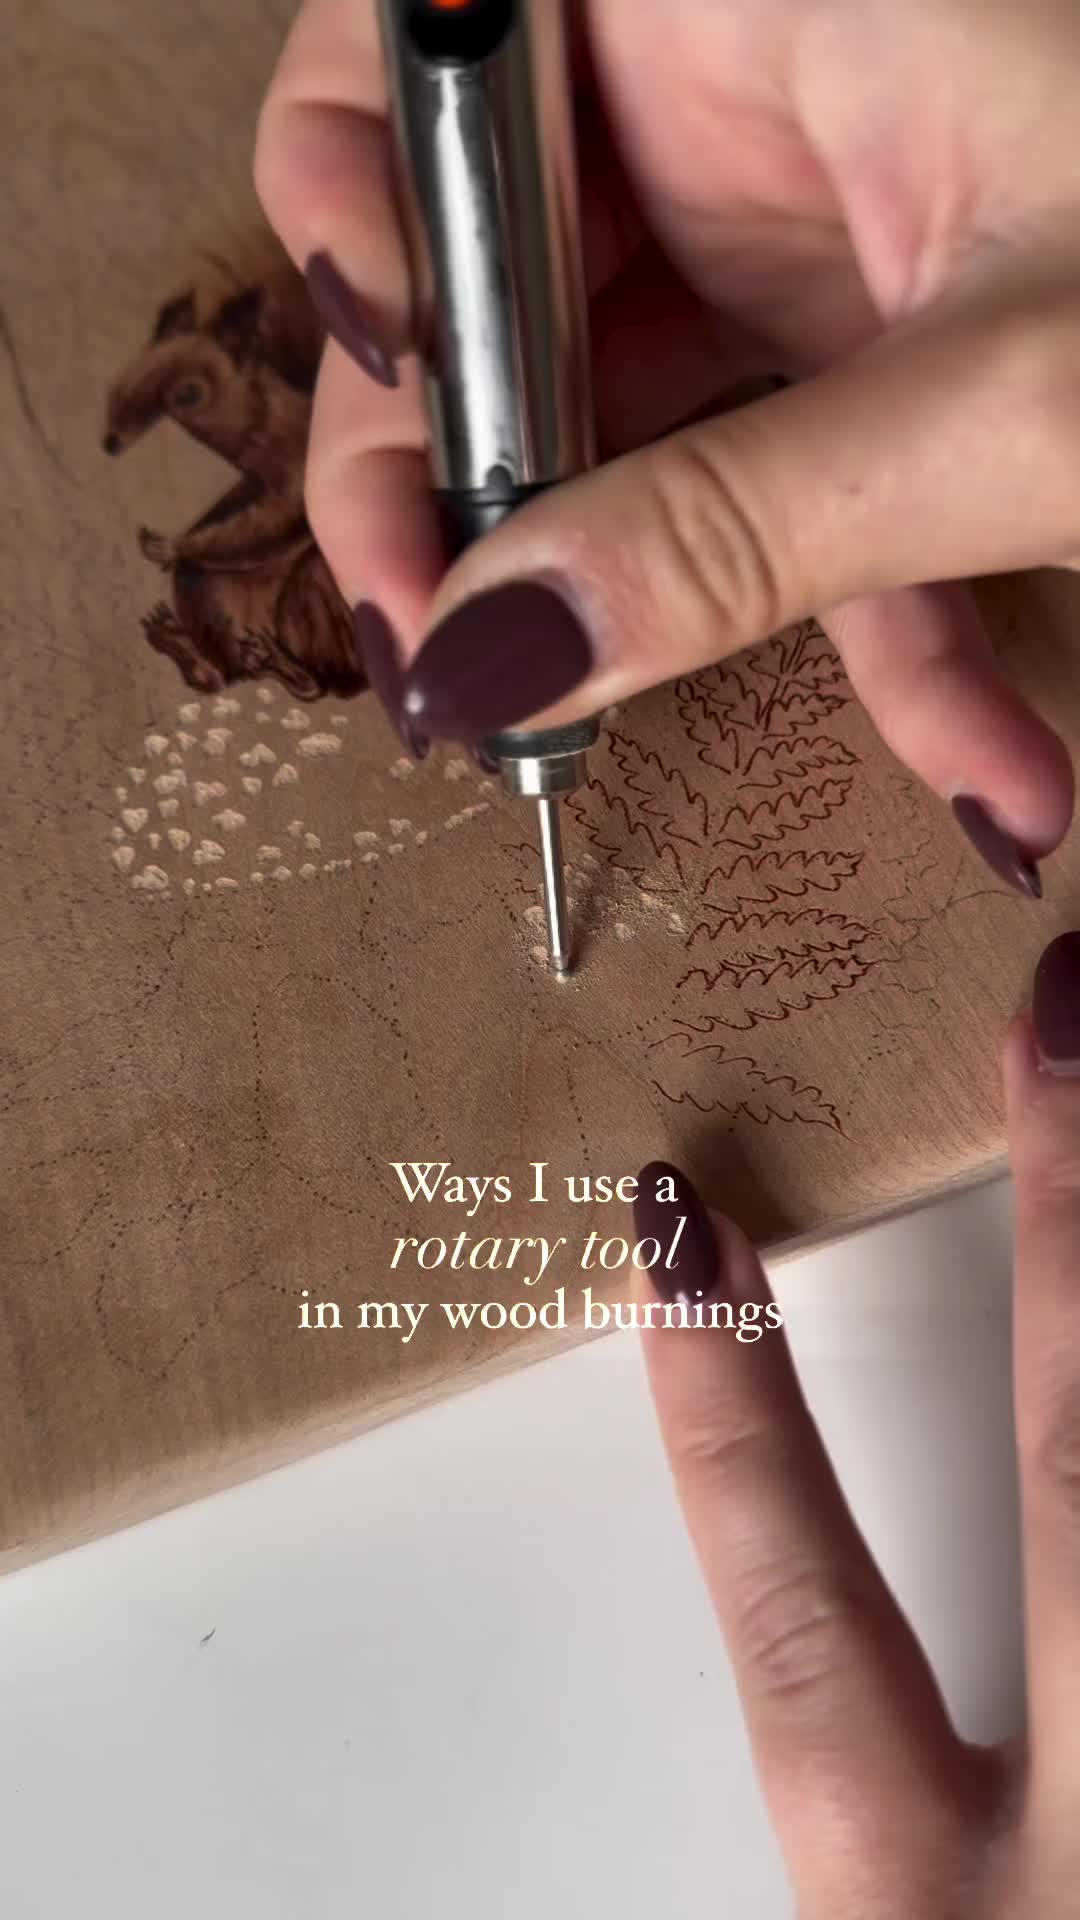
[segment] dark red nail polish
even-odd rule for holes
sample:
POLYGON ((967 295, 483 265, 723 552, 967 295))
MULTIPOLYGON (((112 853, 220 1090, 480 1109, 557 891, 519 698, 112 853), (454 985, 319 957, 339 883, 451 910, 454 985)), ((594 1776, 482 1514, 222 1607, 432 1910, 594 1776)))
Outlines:
POLYGON ((1051 943, 1039 961, 1034 981, 1032 1014, 1037 1048, 1043 1063, 1050 1071, 1063 1075, 1080 1075, 1080 932, 1067 932, 1051 943))
POLYGON ((506 585, 473 598, 449 616, 431 634, 405 678, 404 709, 408 718, 433 736, 471 742, 519 724, 565 697, 588 676, 593 664, 590 639, 582 623, 563 594, 537 581, 506 585))
POLYGON ((380 385, 389 388, 399 387, 399 377, 394 361, 379 343, 374 323, 363 301, 350 286, 327 253, 319 252, 309 258, 304 272, 311 300, 328 331, 357 364, 380 385))
POLYGON ((952 801, 952 810, 958 823, 984 861, 999 878, 1030 899, 1042 899, 1042 884, 1038 866, 1023 854, 1013 839, 997 825, 981 802, 970 796, 959 796, 952 801))
POLYGON ((353 634, 364 663, 370 685, 411 754, 418 760, 425 759, 430 749, 430 741, 411 725, 403 711, 402 702, 403 677, 393 630, 379 608, 372 603, 362 603, 355 608, 353 615, 353 634))
POLYGON ((662 1299, 674 1304, 685 1301, 691 1306, 719 1298, 723 1280, 721 1252, 709 1215, 689 1179, 679 1169, 660 1161, 649 1163, 638 1176, 638 1192, 634 1204, 635 1230, 639 1241, 654 1238, 660 1245, 660 1258, 649 1270, 651 1282, 662 1299))

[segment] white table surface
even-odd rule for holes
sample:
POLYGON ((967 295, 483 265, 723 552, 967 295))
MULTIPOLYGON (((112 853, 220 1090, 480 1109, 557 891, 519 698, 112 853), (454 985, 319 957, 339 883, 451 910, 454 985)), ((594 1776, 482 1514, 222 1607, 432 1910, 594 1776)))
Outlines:
MULTIPOLYGON (((283 1471, 0 1581, 0 1907, 15 1920, 248 1920, 496 1920, 607 1913, 621 1920, 774 1920, 791 1906, 748 1763, 728 1671, 675 1508, 643 1388, 637 1341, 618 1334, 283 1471)), ((1009 1395, 1008 1194, 1000 1184, 778 1268, 775 1278, 808 1391, 857 1512, 922 1634, 965 1732, 991 1738, 1015 1729, 1020 1711, 1020 1635, 1009 1395)))

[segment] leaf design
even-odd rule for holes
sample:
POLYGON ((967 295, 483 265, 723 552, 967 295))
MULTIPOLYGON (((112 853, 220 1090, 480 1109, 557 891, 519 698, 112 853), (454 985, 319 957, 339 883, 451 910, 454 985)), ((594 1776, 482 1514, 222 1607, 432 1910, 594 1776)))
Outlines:
POLYGON ((844 1133, 836 1109, 825 1098, 821 1088, 801 1084, 789 1076, 768 1077, 756 1071, 748 1075, 746 1091, 740 1105, 740 1111, 759 1124, 765 1124, 772 1118, 788 1123, 819 1124, 844 1133))
POLYGON ((723 1028, 744 1032, 765 1022, 780 1021, 849 990, 894 952, 874 930, 844 916, 813 908, 794 914, 748 915, 736 926, 696 927, 686 949, 699 962, 676 984, 673 1017, 701 1035, 723 1028))
POLYGON ((851 697, 851 692, 840 656, 817 620, 808 620, 799 630, 797 658, 793 670, 793 676, 798 684, 808 687, 834 687, 843 689, 846 697, 851 697))
POLYGON ((688 1102, 704 1114, 723 1113, 733 1120, 743 1117, 763 1126, 773 1119, 788 1124, 820 1124, 840 1134, 844 1133, 836 1108, 827 1101, 821 1088, 802 1084, 790 1076, 766 1076, 744 1057, 730 1057, 720 1043, 695 1041, 690 1035, 672 1034, 654 1052, 654 1087, 673 1104, 688 1102))
POLYGON ((796 850, 787 854, 768 852, 756 855, 740 854, 728 864, 717 865, 709 877, 704 896, 706 904, 715 910, 741 918, 746 904, 771 905, 781 898, 800 898, 812 891, 835 893, 845 880, 856 876, 864 856, 856 853, 796 850))
POLYGON ((773 732, 794 734, 805 728, 816 726, 846 705, 850 694, 837 692, 807 691, 797 684, 790 692, 777 698, 770 713, 770 724, 773 732))
MULTIPOLYGON (((824 1092, 782 1072, 770 1073, 765 1057, 732 1057, 725 1042, 756 1030, 771 1052, 778 1044, 762 1031, 853 990, 876 968, 875 983, 898 979, 900 929, 891 913, 879 929, 810 901, 836 896, 860 872, 866 852, 815 847, 816 832, 846 806, 859 773, 859 756, 827 724, 853 697, 840 660, 817 621, 805 621, 731 663, 717 664, 677 683, 675 697, 681 730, 701 766, 715 771, 695 781, 673 761, 686 756, 634 739, 624 725, 607 733, 590 782, 568 804, 595 847, 645 892, 667 897, 680 911, 668 917, 670 930, 695 929, 683 945, 685 970, 671 989, 671 1014, 646 1025, 667 1035, 649 1048, 658 1090, 670 1099, 753 1121, 843 1128, 824 1092)), ((897 871, 898 897, 908 876, 897 871)))
POLYGON ((764 1023, 785 1020, 815 1004, 832 1000, 861 981, 871 969, 856 953, 850 952, 812 961, 780 960, 748 971, 744 984, 737 986, 728 972, 711 977, 703 968, 690 971, 676 987, 675 1016, 700 1033, 723 1028, 743 1033, 764 1023), (721 987, 728 987, 728 996, 720 994, 721 987))
POLYGON ((943 849, 928 830, 923 830, 913 845, 910 840, 902 854, 890 858, 887 864, 894 872, 897 891, 883 901, 885 911, 897 925, 919 925, 938 920, 966 900, 984 893, 1004 890, 991 879, 976 856, 958 841, 950 852, 943 849))
POLYGON ((671 838, 703 847, 709 845, 709 817, 705 796, 691 788, 682 772, 663 763, 659 755, 626 736, 612 733, 610 740, 611 757, 622 777, 628 808, 635 808, 671 838))
POLYGON ((816 951, 824 942, 829 948, 875 937, 874 929, 842 912, 814 906, 791 912, 756 913, 744 915, 738 928, 700 926, 694 937, 693 946, 710 964, 742 966, 744 954, 756 958, 766 948, 791 956, 816 951))
POLYGON ((763 801, 751 809, 738 805, 731 808, 721 823, 718 837, 752 852, 771 841, 782 841, 788 834, 805 831, 813 822, 825 820, 845 804, 851 789, 851 778, 827 780, 816 786, 809 786, 797 792, 784 791, 776 800, 763 801))
POLYGON ((745 769, 742 785, 766 789, 777 788, 787 781, 803 780, 830 767, 849 767, 857 764, 857 758, 843 743, 827 736, 820 735, 811 739, 783 737, 762 743, 754 752, 745 769))
POLYGON ((752 673, 771 684, 771 691, 761 710, 761 728, 770 735, 788 735, 822 722, 853 698, 840 658, 817 621, 811 620, 778 636, 749 656, 752 673))
POLYGON ((612 867, 631 876, 646 890, 659 895, 683 891, 683 881, 675 846, 670 842, 662 844, 640 817, 634 817, 623 795, 611 793, 600 779, 593 777, 568 801, 569 809, 597 850, 605 855, 612 867))
POLYGON ((746 753, 752 750, 755 737, 760 734, 763 706, 763 698, 736 669, 718 665, 706 669, 692 680, 682 680, 677 686, 678 709, 688 740, 697 748, 699 760, 728 774, 737 772, 746 753))
POLYGON ((925 996, 933 999, 934 1006, 938 1005, 935 995, 940 986, 944 963, 921 938, 915 927, 900 930, 894 943, 892 960, 883 966, 875 983, 879 995, 903 994, 908 1001, 925 996))
POLYGON ((694 682, 681 682, 678 689, 680 696, 679 712, 688 740, 698 749, 698 758, 706 765, 718 768, 728 774, 735 773, 739 763, 740 744, 736 732, 725 724, 718 710, 703 697, 693 692, 694 682))

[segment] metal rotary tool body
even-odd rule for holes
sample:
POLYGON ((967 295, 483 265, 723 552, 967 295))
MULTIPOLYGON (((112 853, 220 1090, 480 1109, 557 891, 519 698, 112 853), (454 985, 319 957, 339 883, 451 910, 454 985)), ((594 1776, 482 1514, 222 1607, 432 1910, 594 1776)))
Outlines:
MULTIPOLYGON (((425 370, 433 472, 451 552, 457 555, 539 491, 582 473, 594 459, 593 415, 570 73, 563 0, 378 0, 397 147, 398 191, 412 273, 414 337, 425 370)), ((500 768, 508 791, 537 801, 551 960, 556 973, 566 975, 571 959, 558 802, 587 778, 586 752, 598 736, 595 720, 545 732, 508 731, 478 744, 500 768)))

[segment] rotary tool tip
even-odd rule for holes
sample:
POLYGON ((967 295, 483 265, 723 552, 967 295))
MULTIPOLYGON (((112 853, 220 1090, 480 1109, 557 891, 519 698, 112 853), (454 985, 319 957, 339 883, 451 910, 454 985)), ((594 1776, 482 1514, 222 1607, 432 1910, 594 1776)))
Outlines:
POLYGON ((549 952, 552 970, 558 980, 567 978, 570 970, 571 954, 558 802, 553 796, 542 796, 537 802, 549 952))

